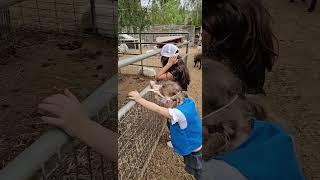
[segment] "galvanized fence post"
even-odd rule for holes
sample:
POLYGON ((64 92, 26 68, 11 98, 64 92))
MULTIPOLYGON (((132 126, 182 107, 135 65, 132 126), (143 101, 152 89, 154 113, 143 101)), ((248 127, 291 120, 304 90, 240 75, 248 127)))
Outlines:
POLYGON ((38 0, 35 0, 36 4, 37 13, 38 19, 38 24, 40 30, 41 28, 41 23, 40 19, 39 6, 38 0))
POLYGON ((56 29, 57 27, 57 32, 59 32, 60 31, 58 19, 57 3, 57 2, 58 1, 54 0, 54 5, 55 15, 56 27, 57 25, 56 29))
MULTIPOLYGON (((142 49, 142 43, 141 45, 142 41, 141 32, 139 32, 139 44, 140 54, 144 53, 143 52, 142 49)), ((141 63, 142 75, 144 71, 143 66, 143 60, 141 60, 141 63)))
POLYGON ((91 22, 94 34, 95 33, 97 33, 96 21, 96 17, 95 4, 95 0, 90 0, 91 14, 91 22))
POLYGON ((189 32, 187 35, 187 40, 186 51, 185 64, 187 64, 188 60, 189 44, 189 32))

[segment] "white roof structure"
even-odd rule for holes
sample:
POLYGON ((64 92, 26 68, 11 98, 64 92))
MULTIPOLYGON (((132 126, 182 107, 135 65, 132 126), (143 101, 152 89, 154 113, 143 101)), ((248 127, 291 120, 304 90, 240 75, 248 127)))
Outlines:
POLYGON ((180 39, 185 37, 183 36, 165 36, 161 37, 157 37, 156 40, 157 43, 163 43, 176 40, 176 39, 180 39))
POLYGON ((119 34, 119 40, 122 41, 138 41, 138 39, 131 36, 127 34, 119 34))

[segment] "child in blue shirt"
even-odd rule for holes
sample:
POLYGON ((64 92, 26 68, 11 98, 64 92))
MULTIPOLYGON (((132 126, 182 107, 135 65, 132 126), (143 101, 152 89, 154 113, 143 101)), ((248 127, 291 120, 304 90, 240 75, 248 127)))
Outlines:
POLYGON ((184 157, 185 169, 188 173, 193 175, 197 179, 199 178, 201 171, 202 155, 201 151, 202 145, 202 127, 201 123, 194 101, 191 99, 186 97, 182 91, 181 87, 175 82, 171 81, 165 81, 159 89, 158 94, 160 96, 160 100, 163 105, 163 107, 156 104, 152 102, 148 101, 141 97, 137 91, 133 91, 129 93, 129 98, 135 101, 140 104, 146 108, 159 114, 165 117, 170 119, 170 132, 172 144, 174 151, 178 154, 184 157))

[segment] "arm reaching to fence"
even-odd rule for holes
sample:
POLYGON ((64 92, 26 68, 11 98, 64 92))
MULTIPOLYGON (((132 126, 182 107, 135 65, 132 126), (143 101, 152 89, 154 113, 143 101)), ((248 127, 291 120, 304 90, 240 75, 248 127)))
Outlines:
POLYGON ((88 145, 95 149, 95 150, 103 155, 108 159, 115 162, 118 160, 117 153, 118 148, 117 146, 118 134, 113 132, 110 130, 91 120, 89 118, 86 112, 83 108, 78 100, 69 90, 65 90, 65 95, 59 94, 51 96, 43 100, 42 104, 39 104, 39 108, 48 112, 54 115, 55 117, 42 116, 41 119, 50 124, 59 127, 63 129, 70 135, 78 138, 88 145))
POLYGON ((128 94, 129 98, 133 100, 150 110, 162 115, 167 118, 170 119, 168 125, 170 132, 171 138, 171 142, 167 144, 174 149, 176 153, 183 156, 185 165, 187 172, 194 176, 197 180, 201 172, 202 162, 201 158, 202 138, 202 125, 194 101, 191 99, 186 97, 181 88, 177 82, 170 81, 166 81, 161 85, 160 89, 154 91, 160 96, 159 100, 164 107, 162 107, 152 102, 146 100, 136 91, 132 91, 128 94))
POLYGON ((171 73, 167 72, 169 69, 170 68, 175 64, 177 63, 177 57, 175 56, 173 56, 169 58, 168 63, 166 63, 166 65, 161 69, 160 70, 156 75, 156 80, 169 80, 173 79, 173 77, 171 73))
POLYGON ((129 99, 133 100, 140 104, 146 108, 157 113, 158 113, 163 116, 167 118, 172 118, 169 112, 168 108, 162 107, 152 102, 146 100, 142 97, 140 95, 137 91, 132 91, 127 95, 129 95, 129 99))

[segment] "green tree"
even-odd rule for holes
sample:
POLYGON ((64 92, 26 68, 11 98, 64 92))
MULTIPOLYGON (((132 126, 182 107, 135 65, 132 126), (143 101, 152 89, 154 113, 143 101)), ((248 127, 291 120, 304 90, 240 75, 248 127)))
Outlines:
POLYGON ((150 25, 150 20, 148 17, 148 11, 147 7, 145 7, 141 6, 141 1, 139 0, 119 0, 118 3, 118 30, 121 31, 130 31, 137 32, 142 31, 150 25))
POLYGON ((147 5, 142 7, 141 0, 119 0, 118 3, 119 7, 118 24, 118 29, 121 31, 132 31, 136 32, 143 31, 153 25, 169 25, 174 24, 179 25, 186 24, 190 25, 201 26, 202 2, 201 0, 147 0, 147 5))

